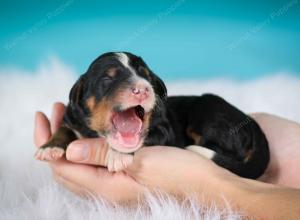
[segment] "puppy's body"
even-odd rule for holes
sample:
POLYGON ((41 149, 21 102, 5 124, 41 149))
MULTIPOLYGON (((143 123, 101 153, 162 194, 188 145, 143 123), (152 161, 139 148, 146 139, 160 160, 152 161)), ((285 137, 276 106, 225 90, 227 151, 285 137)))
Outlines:
POLYGON ((267 141, 262 131, 255 121, 234 107, 218 96, 208 94, 200 96, 185 96, 167 97, 167 91, 164 84, 147 66, 141 58, 129 53, 107 53, 96 59, 91 65, 86 73, 80 77, 70 92, 70 100, 64 116, 64 123, 58 131, 47 144, 43 145, 36 155, 37 159, 52 160, 61 157, 69 143, 77 138, 86 137, 104 137, 110 148, 107 159, 107 165, 110 171, 120 171, 130 163, 130 154, 143 146, 164 145, 185 148, 201 154, 211 159, 219 165, 241 176, 252 178, 257 178, 264 172, 269 160, 269 153, 267 141), (122 160, 121 164, 118 160, 122 160))
MULTIPOLYGON (((167 116, 169 123, 173 131, 172 137, 165 144, 169 146, 176 146, 182 148, 187 148, 203 155, 217 163, 219 165, 241 176, 252 178, 257 178, 264 172, 269 160, 269 155, 268 144, 265 136, 256 122, 250 117, 246 115, 220 97, 210 94, 205 94, 201 96, 183 96, 169 97, 167 103, 167 116), (202 150, 203 147, 210 149, 211 151, 202 150)), ((150 134, 149 139, 152 139, 150 134)))

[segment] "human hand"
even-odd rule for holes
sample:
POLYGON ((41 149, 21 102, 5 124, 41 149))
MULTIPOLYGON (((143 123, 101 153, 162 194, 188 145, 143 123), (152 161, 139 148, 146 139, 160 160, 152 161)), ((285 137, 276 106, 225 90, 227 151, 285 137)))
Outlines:
POLYGON ((269 143, 270 153, 270 162, 268 167, 264 175, 258 179, 262 181, 269 183, 297 188, 300 188, 300 175, 298 175, 298 171, 300 167, 300 124, 295 122, 272 115, 264 113, 257 113, 252 115, 253 117, 261 127, 265 134, 269 143))
MULTIPOLYGON (((97 161, 104 161, 105 155, 107 151, 107 145, 103 144, 105 142, 100 137, 95 139, 85 139, 84 142, 89 147, 90 153, 88 154, 88 158, 85 162, 80 157, 84 156, 84 154, 79 154, 77 145, 81 144, 81 140, 75 141, 71 144, 73 154, 70 156, 67 151, 66 158, 71 157, 75 160, 82 160, 83 164, 70 162, 64 158, 54 161, 48 162, 52 171, 54 179, 76 194, 84 196, 93 194, 100 195, 110 201, 123 202, 136 200, 140 195, 143 190, 143 186, 137 183, 133 178, 122 172, 114 173, 108 172, 106 168, 87 165, 88 164, 97 164, 97 161), (101 145, 104 147, 96 147, 101 145)), ((53 109, 51 119, 51 123, 45 115, 41 112, 37 112, 35 118, 35 125, 34 136, 35 144, 37 147, 47 142, 51 136, 59 127, 62 122, 65 106, 61 103, 55 103, 53 109)))
MULTIPOLYGON (((92 139, 87 139, 77 140, 73 142, 68 146, 65 159, 49 162, 55 179, 72 191, 78 194, 84 195, 92 193, 103 197, 111 201, 117 201, 121 202, 130 201, 135 201, 148 190, 159 189, 182 198, 186 193, 197 192, 202 192, 208 194, 213 193, 207 185, 218 184, 220 183, 213 178, 223 176, 231 177, 232 173, 219 167, 210 161, 192 152, 172 147, 163 147, 159 146, 142 148, 135 153, 133 163, 123 172, 112 173, 108 172, 106 168, 102 167, 105 163, 105 155, 107 152, 107 146, 102 138, 96 138, 92 139), (87 152, 80 152, 87 149, 87 152), (92 166, 87 164, 98 165, 92 166)), ((50 122, 44 114, 39 112, 36 114, 35 137, 35 142, 38 147, 46 142, 59 126, 61 123, 64 110, 64 105, 60 103, 56 103, 53 110, 53 114, 50 122)), ((214 187, 216 189, 221 187, 214 187)))

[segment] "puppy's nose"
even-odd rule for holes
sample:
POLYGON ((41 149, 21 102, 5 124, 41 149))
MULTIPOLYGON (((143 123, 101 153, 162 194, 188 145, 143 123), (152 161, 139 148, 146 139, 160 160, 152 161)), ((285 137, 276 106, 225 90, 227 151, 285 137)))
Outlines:
POLYGON ((136 98, 140 100, 143 100, 148 98, 149 94, 149 88, 147 86, 141 85, 140 86, 136 86, 132 88, 132 93, 134 96, 136 98))

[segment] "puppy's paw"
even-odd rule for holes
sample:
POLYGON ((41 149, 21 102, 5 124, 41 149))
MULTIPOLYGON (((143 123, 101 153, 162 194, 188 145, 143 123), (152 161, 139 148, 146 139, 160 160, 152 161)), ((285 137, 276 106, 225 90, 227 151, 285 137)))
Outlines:
POLYGON ((35 156, 36 160, 49 161, 57 160, 63 156, 65 152, 64 149, 63 149, 59 147, 48 147, 44 148, 40 148, 36 151, 35 156))
POLYGON ((116 151, 111 148, 110 148, 107 153, 105 161, 105 165, 106 165, 109 172, 118 172, 123 170, 131 164, 133 160, 133 155, 129 154, 121 153, 116 151))

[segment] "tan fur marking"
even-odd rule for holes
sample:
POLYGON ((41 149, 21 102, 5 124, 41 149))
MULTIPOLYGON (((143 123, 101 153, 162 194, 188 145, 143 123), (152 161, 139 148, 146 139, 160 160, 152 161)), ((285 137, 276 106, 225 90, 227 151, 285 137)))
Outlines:
POLYGON ((253 155, 254 151, 254 149, 249 149, 246 153, 246 155, 244 159, 244 163, 246 163, 250 160, 253 155))
POLYGON ((187 130, 187 134, 190 138, 194 140, 194 144, 196 145, 200 145, 201 139, 202 138, 201 135, 200 135, 193 131, 191 127, 188 127, 187 130))
POLYGON ((143 124, 144 129, 148 130, 150 125, 150 122, 152 114, 151 112, 147 113, 146 113, 144 117, 143 124))
POLYGON ((111 111, 111 106, 109 102, 105 100, 100 101, 102 102, 96 103, 95 98, 96 97, 92 97, 88 99, 87 104, 90 109, 91 113, 91 115, 89 123, 89 127, 94 130, 97 131, 106 131, 108 130, 110 125, 111 111))
POLYGON ((149 78, 150 74, 150 73, 148 69, 147 68, 143 68, 145 73, 149 78))
POLYGON ((106 74, 111 77, 115 77, 115 76, 117 72, 117 68, 111 68, 107 70, 106 74))
POLYGON ((92 96, 87 99, 86 104, 90 110, 92 112, 96 104, 96 100, 95 96, 92 96))

